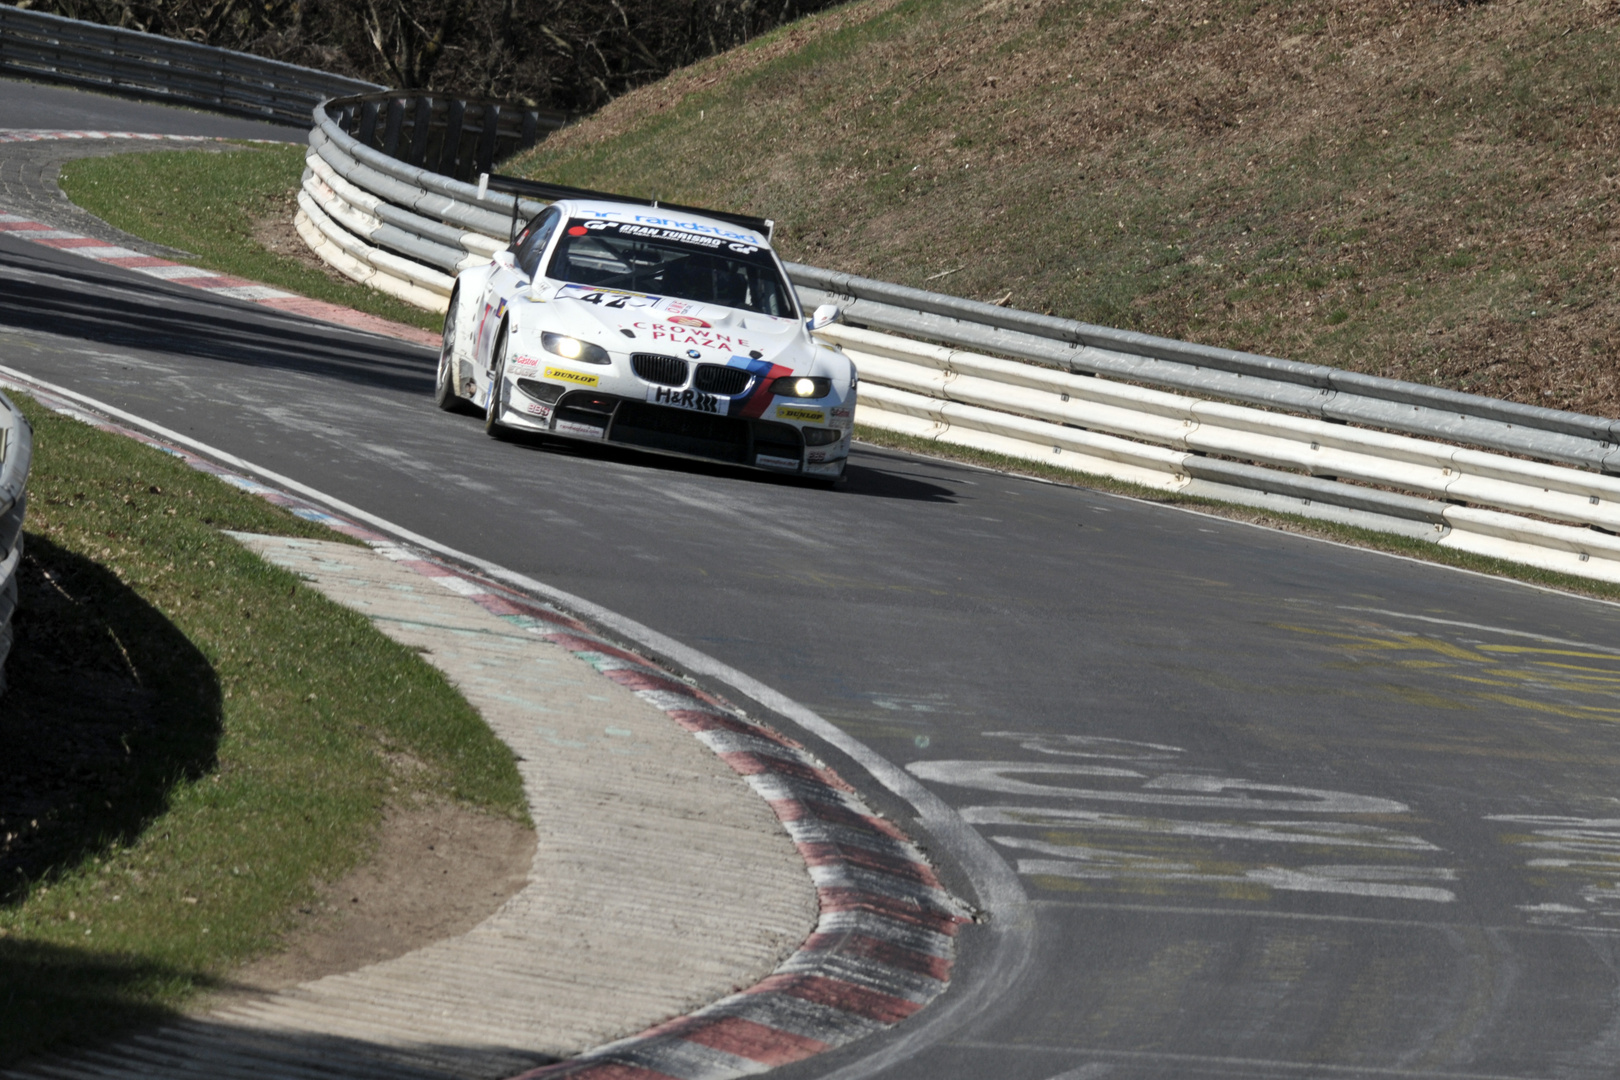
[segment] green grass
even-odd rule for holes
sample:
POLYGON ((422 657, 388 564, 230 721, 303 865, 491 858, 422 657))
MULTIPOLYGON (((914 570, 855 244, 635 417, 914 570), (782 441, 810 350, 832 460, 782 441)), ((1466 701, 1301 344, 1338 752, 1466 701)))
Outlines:
POLYGON ((1498 0, 1489 4, 1346 4, 1322 0, 1186 0, 1172 5, 1093 0, 866 0, 814 16, 629 94, 504 169, 547 180, 762 214, 775 219, 784 257, 1037 312, 1608 416, 1620 414, 1620 210, 1612 180, 1620 86, 1620 25, 1605 7, 1498 0))
POLYGON ((1150 502, 1194 508, 1220 516, 1461 569, 1473 571, 1594 598, 1620 601, 1620 585, 1573 576, 1461 551, 1421 540, 1287 513, 1257 509, 1205 498, 1182 495, 1050 464, 856 424, 856 440, 872 445, 975 465, 992 470, 1031 477, 1063 485, 1104 491, 1150 502))
POLYGON ((61 1042, 85 1042, 170 1015, 242 962, 271 949, 319 881, 332 879, 367 857, 385 803, 393 799, 459 799, 488 812, 528 820, 513 756, 439 673, 416 654, 221 534, 224 529, 309 537, 342 538, 153 449, 57 415, 18 395, 37 432, 16 647, 7 666, 12 683, 0 707, 0 943, 0 1066, 61 1042))
POLYGON ((255 236, 255 222, 272 216, 290 224, 296 209, 295 194, 301 183, 306 148, 299 146, 233 145, 223 149, 153 152, 80 159, 62 166, 60 180, 63 191, 78 205, 127 233, 194 254, 198 265, 429 330, 440 330, 443 318, 346 279, 338 279, 305 261, 270 251, 255 236))

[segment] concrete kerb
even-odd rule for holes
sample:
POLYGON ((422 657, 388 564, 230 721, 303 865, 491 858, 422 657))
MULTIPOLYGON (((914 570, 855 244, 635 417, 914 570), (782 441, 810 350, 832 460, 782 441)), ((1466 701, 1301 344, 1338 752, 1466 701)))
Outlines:
MULTIPOLYGON (((815 932, 765 980, 703 1008, 565 1061, 523 1073, 524 1078, 560 1076, 621 1077, 643 1070, 696 1080, 745 1076, 840 1046, 913 1015, 944 990, 951 973, 954 935, 969 911, 943 887, 923 855, 892 823, 873 812, 837 774, 794 741, 741 715, 720 699, 614 642, 555 606, 419 551, 304 499, 90 411, 71 394, 7 371, 3 380, 61 412, 175 454, 196 468, 364 541, 395 566, 435 582, 517 632, 559 647, 693 734, 765 800, 809 869, 820 911, 815 932)), ((244 1077, 266 1064, 262 1008, 253 1052, 236 1041, 219 1051, 243 1062, 244 1077)), ((188 1050, 168 1075, 226 1075, 188 1050)), ((331 1035, 355 1040, 368 1022, 358 1014, 333 1020, 331 1035)), ((434 1042, 431 1056, 414 1058, 428 1073, 467 1075, 441 1066, 447 1046, 434 1042)), ((69 1075, 104 1077, 130 1075, 115 1067, 68 1066, 69 1075)), ((303 1023, 328 1012, 305 1003, 294 1011, 303 1023)), ((385 1046, 392 1060, 413 1057, 411 1045, 385 1046)), ((186 1046, 208 1041, 192 1022, 185 1034, 186 1046)), ((511 1062, 519 1049, 508 1042, 495 1058, 511 1062)), ((389 1006, 373 1003, 365 1016, 391 1014, 389 1006)), ((433 1007, 430 997, 401 1005, 405 1009, 433 1007)))

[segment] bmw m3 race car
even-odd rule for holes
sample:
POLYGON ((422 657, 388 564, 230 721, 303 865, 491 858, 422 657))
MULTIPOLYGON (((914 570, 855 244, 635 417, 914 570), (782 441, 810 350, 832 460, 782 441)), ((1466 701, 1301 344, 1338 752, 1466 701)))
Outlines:
POLYGON ((488 263, 458 274, 445 323, 434 397, 441 409, 481 408, 493 436, 520 429, 568 439, 602 442, 834 481, 841 477, 849 454, 858 375, 845 354, 813 339, 809 331, 840 317, 836 308, 824 305, 808 322, 769 241, 769 221, 647 202, 500 177, 490 179, 490 188, 555 200, 488 263))

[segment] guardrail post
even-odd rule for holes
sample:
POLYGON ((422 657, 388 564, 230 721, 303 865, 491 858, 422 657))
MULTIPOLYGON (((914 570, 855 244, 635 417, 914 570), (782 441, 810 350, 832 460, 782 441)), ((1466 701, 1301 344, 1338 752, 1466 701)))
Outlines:
POLYGON ((433 103, 431 98, 425 95, 417 98, 414 113, 410 150, 406 160, 408 164, 419 167, 424 165, 431 126, 433 103))
POLYGON ((374 101, 368 101, 362 105, 358 130, 356 136, 361 143, 368 146, 375 145, 376 124, 379 111, 379 104, 374 101))
POLYGON ((499 105, 487 104, 482 107, 482 129, 478 142, 476 154, 476 172, 492 173, 500 120, 503 111, 499 105))
POLYGON ((438 167, 435 171, 443 175, 455 176, 465 114, 465 103, 458 99, 454 99, 449 102, 448 114, 443 143, 438 167))
POLYGON ((405 111, 405 102, 397 97, 389 101, 386 115, 383 151, 393 157, 399 157, 398 153, 405 111))

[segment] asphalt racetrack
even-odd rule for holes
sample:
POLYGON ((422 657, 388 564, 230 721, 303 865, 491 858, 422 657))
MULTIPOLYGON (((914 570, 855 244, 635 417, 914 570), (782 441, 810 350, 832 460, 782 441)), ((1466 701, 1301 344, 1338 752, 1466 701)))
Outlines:
MULTIPOLYGON (((0 238, 0 364, 91 396, 302 482, 436 540, 592 600, 703 651, 805 704, 911 772, 964 815, 1017 873, 1033 913, 1034 957, 1012 989, 993 992, 973 976, 1000 963, 981 928, 968 929, 954 994, 994 994, 978 1017, 875 1075, 908 1080, 1136 1080, 1151 1077, 1616 1077, 1620 1058, 1620 608, 1158 506, 870 448, 856 448, 845 487, 830 492, 742 472, 605 450, 487 439, 476 420, 433 408, 431 352, 218 298, 9 238, 0 238)), ((928 1016, 780 1072, 785 1077, 851 1076, 928 1016)), ((198 115, 121 102, 123 129, 194 133, 198 115)), ((907 810, 840 754, 821 748, 846 777, 902 822, 907 810)), ((948 852, 938 852, 946 879, 972 898, 948 852)), ((0 82, 8 101, 35 88, 0 82)))

